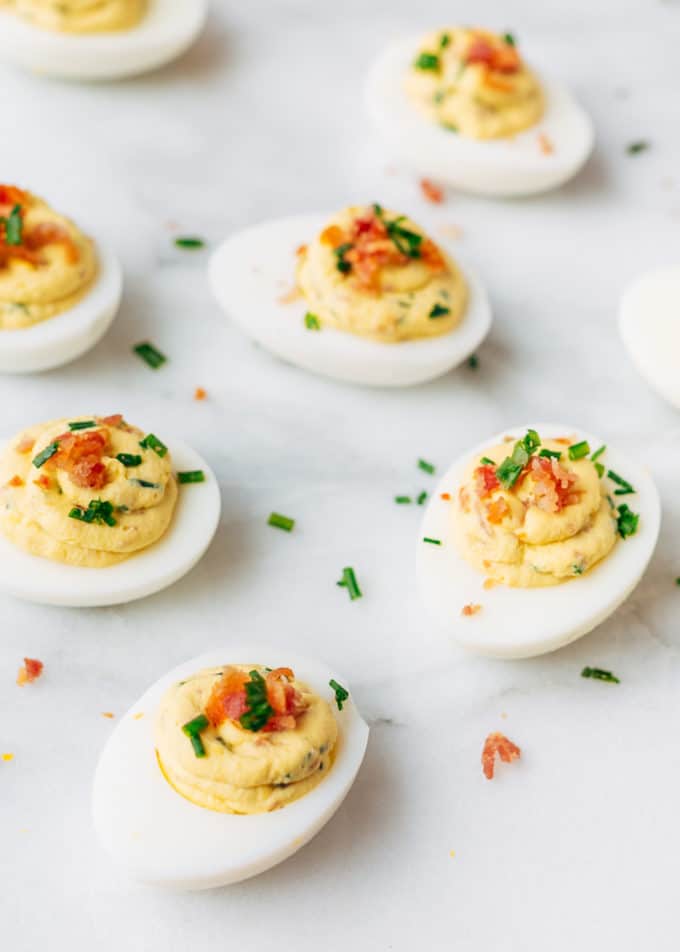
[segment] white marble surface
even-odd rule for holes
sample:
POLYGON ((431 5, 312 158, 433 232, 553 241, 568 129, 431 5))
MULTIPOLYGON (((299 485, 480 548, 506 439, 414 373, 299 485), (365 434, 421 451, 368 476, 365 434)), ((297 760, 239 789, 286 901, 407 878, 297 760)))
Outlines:
POLYGON ((49 609, 1 598, 0 749, 16 756, 0 766, 0 947, 17 952, 39 949, 144 952, 221 947, 256 952, 282 940, 299 950, 555 951, 677 949, 680 630, 678 626, 680 420, 633 373, 615 331, 616 300, 624 284, 642 268, 677 262, 680 201, 677 42, 680 6, 672 0, 576 0, 555 2, 476 0, 475 20, 516 31, 535 59, 569 80, 597 123, 597 152, 580 178, 556 194, 521 202, 486 201, 451 194, 441 210, 425 204, 412 177, 394 168, 368 130, 360 109, 362 75, 377 45, 396 33, 473 15, 442 0, 260 0, 243 4, 219 0, 200 45, 174 67, 135 82, 88 87, 50 82, 0 67, 3 137, 0 178, 32 186, 116 244, 128 274, 124 307, 111 332, 89 356, 44 377, 0 378, 0 427, 5 432, 58 413, 115 412, 190 440, 219 472, 225 511, 216 541, 199 567, 171 590, 128 607, 77 611, 49 609), (289 862, 250 882, 214 893, 169 895, 134 885, 112 868, 92 837, 88 792, 96 757, 112 725, 100 712, 122 713, 165 669, 207 649, 251 636, 325 659, 347 673, 373 729, 365 768, 340 813, 315 841, 289 862), (661 541, 649 573, 628 603, 595 633, 555 655, 529 662, 501 663, 465 656, 433 632, 414 593, 413 560, 419 510, 392 505, 393 494, 429 487, 414 463, 419 454, 444 466, 466 445, 521 420, 552 417, 571 420, 652 461, 666 508, 661 541), (486 278, 498 316, 475 373, 466 368, 411 392, 372 392, 329 383, 274 361, 226 324, 210 299, 204 275, 205 256, 174 251, 167 223, 212 239, 259 219, 375 199, 405 210, 432 227, 460 225, 460 247, 486 278), (523 758, 487 784, 478 766, 482 739, 498 728, 522 745, 523 758), (129 353, 132 344, 148 336, 170 355, 168 367, 154 374, 129 353), (21 691, 13 681, 24 654, 45 660, 45 678, 21 691), (334 582, 345 564, 354 564, 366 597, 352 604, 334 582), (618 687, 580 679, 584 663, 613 668, 623 680, 618 687), (291 537, 265 526, 272 508, 297 517, 291 537), (624 145, 640 137, 652 141, 649 152, 628 158, 624 145), (209 402, 191 400, 197 384, 209 390, 209 402))

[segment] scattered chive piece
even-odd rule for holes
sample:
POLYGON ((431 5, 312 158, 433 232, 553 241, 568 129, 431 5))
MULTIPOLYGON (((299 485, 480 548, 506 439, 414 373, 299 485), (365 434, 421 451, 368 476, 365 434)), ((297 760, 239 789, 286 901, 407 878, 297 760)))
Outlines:
POLYGON ((87 420, 85 421, 77 421, 68 423, 69 430, 72 432, 94 427, 98 425, 95 420, 87 420))
POLYGON ((442 545, 441 540, 436 539, 427 537, 423 537, 423 542, 435 545, 442 545))
POLYGON ((429 318, 433 319, 444 316, 450 313, 450 309, 437 303, 435 303, 429 313, 429 318))
POLYGON ((160 441, 153 433, 148 433, 139 444, 143 449, 152 449, 159 457, 163 458, 168 452, 167 446, 160 441))
POLYGON ((643 140, 639 140, 631 143, 626 147, 626 152, 630 155, 635 155, 647 150, 650 146, 650 142, 643 140))
POLYGON ((410 496, 396 496, 394 499, 395 503, 400 504, 409 504, 413 501, 410 496))
POLYGON ((352 263, 345 260, 345 254, 353 247, 352 243, 348 242, 342 244, 335 248, 333 252, 336 257, 336 269, 343 274, 349 273, 352 269, 352 263))
POLYGON ((538 456, 546 458, 553 458, 558 460, 561 459, 562 455, 561 451, 554 451, 544 448, 540 450, 538 456))
POLYGON ((428 496, 428 494, 425 490, 418 495, 417 500, 417 504, 419 505, 423 505, 426 500, 428 496))
POLYGON ((426 71, 435 71, 439 70, 440 64, 439 56, 436 54, 424 52, 417 57, 414 63, 414 68, 426 71))
POLYGON ((362 593, 357 582, 354 570, 350 567, 344 567, 343 572, 342 579, 336 583, 340 587, 346 587, 351 601, 362 597, 362 593))
POLYGON ((576 564, 575 563, 572 567, 573 573, 576 575, 582 575, 584 570, 582 565, 576 564))
POLYGON ((594 667, 585 666, 581 672, 581 677, 595 679, 611 683, 620 683, 620 679, 611 672, 607 670, 594 667))
POLYGON ((680 586, 680 577, 679 577, 675 579, 675 584, 679 586, 680 586))
POLYGON ((443 33, 440 38, 439 45, 440 49, 446 49, 450 44, 451 39, 449 33, 443 33))
POLYGON ((515 35, 509 32, 503 33, 503 41, 508 45, 514 47, 516 46, 516 40, 515 35))
POLYGON ((89 524, 100 524, 104 523, 111 527, 115 526, 117 523, 113 516, 113 506, 111 502, 100 500, 91 500, 86 510, 78 506, 72 508, 68 513, 69 517, 89 524))
POLYGON ((57 453, 59 449, 59 445, 57 441, 55 441, 50 444, 38 454, 34 458, 32 461, 32 465, 36 468, 41 468, 51 457, 57 453))
POLYGON ((245 686, 246 695, 249 708, 239 719, 241 726, 252 732, 256 732, 263 728, 274 712, 268 701, 265 678, 255 669, 249 672, 250 679, 245 686))
POLYGON ((605 470, 605 469, 604 465, 598 462, 595 462, 594 464, 597 472, 600 479, 604 476, 605 470))
POLYGON ((528 462, 531 455, 542 443, 536 430, 529 429, 523 438, 515 443, 512 454, 504 460, 496 470, 496 476, 505 489, 509 489, 513 487, 520 475, 524 467, 528 462))
POLYGON ((388 235, 400 253, 412 259, 417 259, 421 257, 421 245, 423 241, 423 236, 405 227, 400 223, 406 218, 402 215, 391 221, 386 220, 382 207, 374 202, 372 211, 385 227, 388 235))
POLYGON ((177 473, 178 482, 181 484, 198 483, 205 482, 205 473, 201 470, 195 470, 193 471, 183 471, 177 473))
POLYGON ((418 459, 418 467, 425 472, 431 475, 435 473, 435 469, 436 469, 434 465, 422 459, 418 459))
POLYGON ((339 711, 342 711, 344 702, 349 698, 349 692, 335 680, 331 679, 329 682, 329 686, 334 690, 336 703, 339 711))
POLYGON ((455 124, 447 122, 441 122, 440 124, 441 128, 446 129, 446 130, 454 133, 458 133, 459 129, 455 124))
POLYGON ((134 467, 138 466, 142 463, 142 459, 141 455, 124 453, 117 454, 116 458, 124 467, 134 467))
POLYGON ((21 215, 21 206, 17 203, 12 209, 8 217, 0 216, 0 224, 4 225, 5 229, 5 241, 7 245, 14 246, 21 245, 23 240, 23 221, 21 215))
POLYGON ((617 527, 620 536, 624 539, 636 533, 639 521, 639 514, 634 513, 626 504, 622 504, 618 509, 617 527))
POLYGON ((200 715, 185 724, 181 728, 183 732, 190 740, 196 757, 203 757, 207 754, 199 733, 210 725, 208 719, 205 715, 200 715))
POLYGON ((607 470, 607 476, 621 488, 614 490, 614 494, 617 495, 631 494, 636 492, 633 486, 627 481, 611 470, 607 470))
POLYGON ((273 512, 272 512, 268 519, 268 525, 281 529, 288 532, 292 531, 295 524, 295 519, 273 512))
POLYGON ((496 465, 495 461, 486 456, 482 456, 484 457, 481 457, 480 462, 484 465, 489 465, 494 466, 496 465))
POLYGON ((153 369, 157 369, 167 362, 167 358, 162 353, 149 342, 143 342, 134 346, 133 351, 153 369))
POLYGON ((590 452, 590 448, 587 441, 582 441, 568 447, 568 453, 569 459, 574 461, 586 457, 590 452))
POLYGON ((598 450, 591 454, 591 459, 594 463, 607 449, 606 445, 602 445, 598 450))
POLYGON ((204 240, 195 236, 180 236, 175 238, 174 243, 178 248, 189 249, 195 250, 203 248, 205 244, 204 240))
POLYGON ((137 478, 133 478, 129 480, 132 484, 140 486, 142 488, 158 489, 161 488, 161 484, 146 480, 137 478))
POLYGON ((320 322, 317 316, 311 312, 307 312, 304 319, 305 327, 310 330, 320 330, 321 326, 320 322))
POLYGON ((478 369, 479 365, 479 358, 474 354, 468 358, 467 364, 469 368, 474 370, 478 369))

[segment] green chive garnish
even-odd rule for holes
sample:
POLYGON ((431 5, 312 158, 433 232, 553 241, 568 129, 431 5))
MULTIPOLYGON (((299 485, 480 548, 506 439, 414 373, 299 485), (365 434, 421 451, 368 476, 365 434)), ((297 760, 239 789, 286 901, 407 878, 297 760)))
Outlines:
POLYGON ((208 718, 204 715, 200 715, 184 724, 181 729, 186 736, 190 739, 195 755, 200 758, 206 756, 206 751, 199 733, 204 730, 209 726, 208 718))
POLYGON ((598 462, 595 462, 594 465, 599 478, 601 479, 604 475, 605 471, 605 469, 604 465, 598 462))
POLYGON ((59 451, 59 442, 54 441, 32 459, 32 465, 36 468, 40 468, 53 456, 59 451))
POLYGON ((611 671, 594 667, 585 666, 581 673, 581 677, 595 679, 611 683, 620 683, 619 678, 614 675, 611 671))
POLYGON ((336 268, 340 273, 345 274, 351 272, 352 268, 351 262, 345 260, 346 253, 352 249, 353 244, 348 242, 336 247, 333 252, 336 258, 336 268))
POLYGON ((167 453, 168 449, 153 433, 149 433, 139 444, 143 449, 152 449, 159 457, 163 458, 167 453))
POLYGON ((181 484, 198 483, 205 482, 205 473, 201 470, 196 470, 194 471, 183 471, 177 473, 178 482, 181 484))
POLYGON ((96 420, 87 420, 85 421, 77 421, 68 423, 69 430, 73 432, 90 428, 97 426, 96 420))
POLYGON ((349 698, 349 692, 335 680, 331 679, 329 682, 329 686, 333 689, 338 710, 342 711, 344 702, 349 698))
POLYGON ((147 363, 147 365, 153 369, 158 369, 168 360, 162 353, 149 342, 143 342, 134 346, 133 351, 147 363))
POLYGON ((515 35, 509 32, 503 33, 503 41, 508 45, 514 47, 516 46, 516 40, 515 35))
POLYGON ((12 209, 8 217, 0 216, 0 224, 4 225, 5 231, 5 241, 7 245, 14 246, 18 246, 22 244, 23 238, 23 221, 21 215, 21 207, 18 203, 12 209))
POLYGON ((440 546, 442 544, 441 540, 428 537, 423 537, 423 542, 431 544, 440 546))
POLYGON ((251 680, 245 684, 245 689, 249 710, 239 718, 240 725, 249 731, 257 732, 265 725, 274 712, 268 701, 266 681, 257 670, 251 670, 249 674, 251 680))
POLYGON ((606 445, 602 445, 598 450, 591 454, 591 459, 594 463, 607 449, 606 445))
POLYGON ((490 458, 486 456, 482 456, 484 457, 481 457, 480 461, 482 465, 489 465, 494 466, 496 465, 495 461, 490 458))
POLYGON ((124 466, 129 468, 139 466, 142 462, 142 456, 140 455, 124 453, 117 454, 116 459, 124 466))
POLYGON ((272 511, 268 519, 268 525, 289 532, 291 532, 295 524, 295 519, 272 511))
POLYGON ((115 526, 117 523, 113 516, 114 507, 111 502, 100 500, 91 500, 86 510, 79 506, 73 507, 68 514, 70 518, 89 524, 100 524, 104 523, 111 527, 115 526))
POLYGON ((350 567, 345 567, 343 570, 342 579, 335 583, 340 587, 346 587, 351 601, 362 597, 362 593, 357 582, 354 570, 350 567))
POLYGON ((429 313, 429 318, 438 318, 446 315, 450 313, 450 309, 437 303, 435 303, 429 313))
POLYGON ((679 577, 675 579, 675 584, 679 586, 680 586, 680 577, 679 577))
POLYGON ((650 142, 643 140, 639 140, 631 143, 626 147, 626 152, 630 155, 635 155, 645 151, 650 148, 650 142))
POLYGON ((396 496, 394 499, 395 503, 400 504, 409 504, 412 502, 412 498, 409 496, 396 496))
POLYGON ((576 575, 582 575, 584 570, 584 569, 583 565, 579 564, 574 564, 572 567, 573 574, 576 575))
POLYGON ((174 242, 177 247, 181 248, 194 250, 203 248, 205 244, 204 240, 195 236, 181 236, 175 238, 174 242))
POLYGON ((636 492, 632 485, 612 470, 607 470, 607 476, 621 488, 614 490, 614 495, 619 495, 632 494, 636 492))
POLYGON ((436 467, 432 464, 422 459, 418 459, 418 467, 425 472, 431 475, 435 473, 436 467))
POLYGON ((138 478, 131 478, 129 482, 142 488, 157 489, 161 489, 161 484, 146 480, 138 478))
POLYGON ((448 47, 450 43, 451 39, 449 33, 444 33, 440 36, 439 45, 440 49, 444 49, 448 47))
POLYGON ((468 358, 467 363, 468 367, 474 370, 478 369, 479 365, 479 358, 473 354, 468 358))
POLYGON ((372 207, 375 215, 385 227, 388 235, 400 253, 412 259, 418 259, 421 255, 421 247, 423 236, 403 226, 401 222, 405 220, 405 216, 401 216, 391 221, 386 220, 382 207, 375 202, 372 207))
POLYGON ((417 500, 417 504, 419 505, 423 505, 426 500, 429 494, 425 491, 423 491, 418 495, 417 500))
POLYGON ((546 458, 553 458, 558 460, 561 459, 562 454, 561 451, 554 451, 544 448, 540 450, 538 456, 546 458))
POLYGON ((624 539, 636 533, 639 521, 639 514, 634 513, 625 503, 617 508, 618 515, 617 522, 617 526, 620 536, 624 539))
POLYGON ((515 444, 511 456, 506 458, 496 470, 496 475, 503 487, 509 489, 513 487, 519 478, 531 455, 542 443, 536 430, 529 429, 523 438, 515 444))
POLYGON ((321 330, 321 325, 319 319, 316 315, 310 312, 307 312, 304 319, 305 327, 310 330, 321 330))
POLYGON ((568 447, 568 455, 570 460, 575 461, 586 457, 590 452, 590 448, 587 441, 582 441, 568 447))
POLYGON ((435 71, 439 70, 440 62, 438 55, 430 53, 424 52, 417 57, 414 63, 414 68, 426 71, 435 71))

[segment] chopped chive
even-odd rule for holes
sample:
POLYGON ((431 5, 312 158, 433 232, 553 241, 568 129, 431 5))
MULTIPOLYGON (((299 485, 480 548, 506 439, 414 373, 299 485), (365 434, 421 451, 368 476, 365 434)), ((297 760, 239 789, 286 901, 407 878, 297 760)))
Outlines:
POLYGON ((55 440, 33 458, 32 465, 36 468, 40 468, 53 456, 59 451, 59 443, 55 440))
POLYGON ((148 433, 139 443, 140 446, 145 449, 152 449, 158 456, 162 458, 167 454, 168 450, 167 446, 152 433, 148 433))
POLYGON ((582 669, 581 674, 582 677, 595 679, 611 683, 620 683, 620 679, 614 675, 611 671, 594 667, 589 667, 587 666, 582 669))
POLYGON ((680 586, 680 577, 677 577, 675 580, 675 584, 679 586, 680 586))
POLYGON ((590 448, 587 441, 582 441, 568 447, 568 455, 570 460, 575 461, 586 457, 590 452, 590 448))
POLYGON ((594 463, 607 449, 606 445, 602 445, 598 450, 591 454, 591 459, 594 463))
POLYGON ((162 353, 149 342, 143 342, 133 347, 133 351, 153 369, 157 369, 167 362, 167 358, 162 353))
POLYGON ((614 495, 618 495, 631 494, 636 492, 632 485, 612 470, 607 470, 607 476, 621 488, 614 490, 614 495))
POLYGON ((161 489, 161 484, 154 482, 138 478, 130 478, 129 482, 142 488, 157 489, 161 489))
POLYGON ((438 303, 435 303, 429 313, 429 318, 433 319, 441 317, 446 315, 450 313, 450 309, 438 303))
POLYGON ((77 421, 68 423, 69 430, 73 432, 90 428, 97 426, 96 420, 87 420, 85 421, 77 421))
POLYGON ((423 542, 435 545, 442 545, 442 544, 441 540, 428 537, 423 537, 423 542))
POLYGON ((496 475, 504 488, 509 489, 513 487, 519 478, 531 455, 542 443, 536 430, 529 429, 522 440, 516 442, 511 455, 504 460, 496 470, 496 475))
POLYGON ((181 484, 198 483, 205 482, 205 473, 201 470, 195 470, 193 471, 183 471, 177 473, 178 482, 181 484))
POLYGON ((397 496, 393 498, 396 504, 409 504, 412 502, 412 498, 409 496, 397 496))
POLYGON ((321 330, 321 325, 319 319, 316 315, 310 312, 305 313, 304 321, 305 327, 310 330, 321 330))
POLYGON ((23 238, 23 220, 21 216, 21 206, 17 203, 12 209, 8 217, 0 217, 0 223, 4 225, 5 229, 5 241, 7 245, 14 246, 18 246, 22 244, 23 238))
POLYGON ((617 508, 618 515, 617 520, 617 528, 620 536, 624 539, 636 533, 639 521, 639 514, 634 513, 625 503, 617 508))
POLYGON ((473 354, 468 358, 467 363, 468 367, 474 370, 478 369, 479 365, 479 359, 477 355, 473 354))
POLYGON ((194 250, 203 248, 205 245, 205 241, 199 237, 193 236, 179 236, 174 239, 175 246, 185 249, 190 249, 194 250))
POLYGON ((347 242, 340 245, 332 251, 336 258, 336 268, 341 274, 346 274, 352 271, 352 263, 348 261, 345 258, 346 253, 352 249, 353 245, 351 242, 347 242))
POLYGON ((554 451, 544 448, 540 450, 538 455, 545 458, 552 459, 551 458, 559 460, 562 456, 562 451, 554 451))
POLYGON ((290 532, 294 527, 295 523, 295 519, 280 514, 272 511, 268 519, 268 525, 290 532))
POLYGON ((142 456, 135 454, 121 453, 116 455, 116 459, 124 466, 130 468, 138 466, 142 463, 142 456))
POLYGON ((258 670, 254 669, 249 672, 250 679, 245 686, 246 695, 249 709, 239 718, 239 722, 244 729, 254 732, 261 730, 266 724, 274 712, 268 701, 266 682, 258 670))
POLYGON ((431 475, 435 473, 436 467, 432 464, 422 459, 418 459, 418 467, 425 472, 431 475))
POLYGON ((516 46, 516 40, 515 35, 509 32, 503 33, 503 41, 508 45, 514 47, 516 46))
POLYGON ((209 726, 208 718, 204 715, 200 715, 182 726, 182 731, 190 740, 196 757, 200 758, 205 757, 206 753, 204 745, 200 736, 200 732, 209 726))
POLYGON ((448 122, 440 122, 440 127, 450 132, 458 133, 459 129, 455 124, 448 122))
POLYGON ((423 505, 426 500, 429 494, 425 491, 423 491, 418 495, 417 500, 417 504, 419 505, 423 505))
POLYGON ((439 45, 440 49, 444 49, 448 47, 450 43, 451 39, 450 34, 444 33, 440 36, 439 45))
POLYGON ((599 478, 601 479, 604 475, 605 471, 605 469, 604 465, 598 462, 595 462, 594 465, 599 478))
POLYGON ((113 515, 114 508, 111 502, 99 499, 90 501, 86 510, 79 506, 74 507, 69 511, 68 516, 76 520, 89 524, 100 524, 104 523, 111 527, 118 525, 113 515))
POLYGON ((480 460, 481 464, 494 466, 496 465, 495 461, 490 458, 486 456, 482 456, 480 460))
POLYGON ((340 587, 346 587, 351 601, 362 597, 362 593, 357 582, 354 569, 350 567, 345 567, 343 570, 342 579, 335 583, 340 587))
POLYGON ((344 702, 349 698, 349 692, 335 680, 331 679, 329 682, 329 686, 333 689, 338 710, 342 711, 344 702))
POLYGON ((437 71, 440 66, 439 56, 436 54, 424 52, 417 57, 414 63, 414 68, 426 71, 437 71))
POLYGON ((643 140, 639 140, 631 143, 626 147, 626 152, 630 155, 635 155, 645 151, 650 148, 650 142, 643 140))
POLYGON ((582 575, 584 570, 584 569, 583 565, 578 564, 574 564, 572 567, 573 574, 576 575, 582 575))

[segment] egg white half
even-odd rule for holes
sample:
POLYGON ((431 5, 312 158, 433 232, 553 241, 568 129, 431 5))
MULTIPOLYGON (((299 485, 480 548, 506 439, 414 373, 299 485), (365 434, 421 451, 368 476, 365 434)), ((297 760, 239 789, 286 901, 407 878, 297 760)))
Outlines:
POLYGON ((123 285, 123 279, 120 264, 111 250, 98 242, 97 249, 99 271, 94 284, 87 294, 68 310, 32 326, 10 331, 0 329, 0 373, 14 374, 39 372, 54 368, 75 360, 93 347, 107 331, 119 309, 123 285))
POLYGON ((417 542, 417 575, 419 588, 426 607, 435 621, 462 646, 475 652, 498 658, 527 658, 555 650, 586 634, 606 619, 630 594, 642 576, 652 556, 659 533, 661 508, 657 489, 647 469, 609 445, 600 462, 630 482, 637 491, 634 495, 612 496, 616 504, 626 503, 640 516, 637 533, 625 539, 619 539, 611 553, 585 575, 555 586, 526 589, 498 585, 484 590, 484 577, 458 553, 453 536, 453 505, 465 471, 474 456, 499 443, 509 434, 519 440, 531 426, 544 438, 575 435, 576 441, 587 440, 593 452, 606 441, 570 426, 533 423, 527 426, 513 427, 487 439, 467 452, 451 466, 440 482, 426 509, 417 542), (478 614, 462 617, 461 608, 470 603, 483 606, 478 614), (440 539, 442 546, 422 542, 424 537, 440 539), (441 499, 441 493, 450 493, 452 500, 441 499))
POLYGON ((575 175, 587 160, 593 148, 594 132, 591 120, 565 87, 546 77, 539 77, 546 99, 545 114, 540 122, 510 139, 478 141, 441 128, 419 112, 404 90, 405 78, 412 65, 421 37, 410 37, 389 46, 379 57, 369 72, 365 94, 368 113, 377 130, 395 156, 420 174, 463 190, 484 195, 504 197, 535 194, 558 187, 575 175), (547 155, 541 151, 538 137, 542 134, 547 137, 554 151, 547 155))
POLYGON ((680 268, 676 267, 653 271, 641 277, 626 290, 621 301, 619 319, 620 330, 624 344, 636 368, 649 385, 663 398, 680 410, 680 268))
POLYGON ((238 233, 225 240, 213 254, 209 269, 210 280, 215 297, 229 317, 250 337, 274 354, 304 369, 342 381, 378 387, 398 387, 418 384, 442 375, 465 360, 481 343, 491 326, 491 308, 484 287, 465 265, 461 266, 470 291, 467 308, 460 325, 448 334, 428 339, 385 344, 326 327, 314 332, 305 327, 304 316, 309 308, 302 296, 286 303, 282 300, 295 285, 296 247, 308 242, 322 230, 330 216, 295 216, 261 224, 238 233))
POLYGON ((96 833, 107 852, 135 878, 155 885, 192 890, 212 888, 231 884, 261 873, 288 858, 309 841, 331 818, 351 788, 364 757, 369 731, 350 697, 338 712, 328 681, 333 677, 349 690, 348 681, 322 663, 253 644, 227 645, 221 651, 208 653, 178 666, 153 685, 125 715, 112 732, 97 765, 93 789, 93 816, 96 833), (165 781, 157 762, 153 736, 154 714, 165 691, 174 683, 202 669, 229 663, 261 663, 272 667, 291 666, 299 679, 309 684, 318 695, 330 701, 340 729, 335 760, 326 778, 307 795, 271 813, 252 815, 223 814, 197 806, 181 796, 165 781), (142 711, 142 719, 134 719, 142 711))
POLYGON ((105 80, 118 79, 153 70, 178 57, 194 42, 203 28, 207 14, 207 0, 151 0, 148 13, 138 26, 128 30, 105 33, 71 34, 56 32, 39 28, 11 13, 0 11, 0 58, 40 74, 74 80, 105 80))
POLYGON ((32 555, 24 551, 0 534, 0 591, 31 602, 68 607, 92 607, 126 603, 152 594, 169 586, 186 574, 200 559, 210 544, 218 525, 221 506, 220 492, 216 477, 206 462, 191 448, 174 439, 166 441, 172 455, 175 472, 203 469, 206 479, 204 483, 180 485, 177 505, 169 529, 159 542, 115 565, 99 568, 72 566, 32 555))

